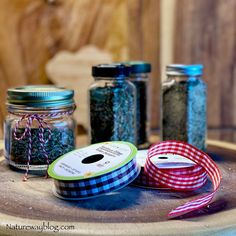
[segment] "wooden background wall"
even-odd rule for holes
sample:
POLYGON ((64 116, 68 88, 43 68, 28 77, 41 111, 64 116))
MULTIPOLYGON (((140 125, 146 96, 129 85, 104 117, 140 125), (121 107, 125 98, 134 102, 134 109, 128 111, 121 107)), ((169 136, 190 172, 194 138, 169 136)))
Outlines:
MULTIPOLYGON (((208 83, 209 91, 209 127, 222 127, 232 129, 236 126, 236 6, 236 0, 105 0, 0 0, 0 87, 1 91, 0 96, 1 101, 0 108, 0 123, 2 123, 5 115, 5 108, 6 90, 10 87, 26 84, 50 83, 46 75, 44 66, 56 53, 62 50, 76 51, 85 45, 93 44, 112 53, 115 61, 132 59, 147 60, 152 63, 153 69, 151 84, 151 122, 152 128, 158 128, 159 122, 159 92, 161 76, 161 67, 165 63, 203 63, 206 67, 204 77, 208 83), (169 59, 163 60, 168 54, 172 54, 169 59), (172 34, 167 30, 171 28, 172 34), (169 2, 168 7, 164 6, 169 2)), ((3 131, 0 127, 0 137, 3 131)))
MULTIPOLYGON (((236 125, 236 0, 200 0, 196 1, 188 0, 180 0, 181 4, 176 5, 175 33, 174 48, 174 62, 183 63, 203 63, 205 67, 204 74, 204 78, 208 85, 208 124, 209 128, 221 128, 230 131, 235 131, 236 125)), ((236 139, 234 132, 227 132, 228 140, 236 139)))
MULTIPOLYGON (((0 97, 1 101, 0 110, 0 123, 2 124, 4 117, 6 113, 5 108, 6 90, 10 87, 27 84, 39 84, 50 82, 46 76, 44 67, 47 61, 59 51, 63 50, 76 51, 86 44, 93 44, 100 48, 111 52, 115 61, 132 59, 147 60, 153 62, 152 85, 152 103, 155 104, 152 114, 152 126, 156 127, 158 123, 158 96, 156 92, 159 85, 158 81, 159 71, 159 60, 158 56, 159 52, 159 0, 68 0, 0 0, 0 21, 1 25, 0 30, 0 97)), ((2 126, 0 126, 0 137, 2 134, 2 126)))

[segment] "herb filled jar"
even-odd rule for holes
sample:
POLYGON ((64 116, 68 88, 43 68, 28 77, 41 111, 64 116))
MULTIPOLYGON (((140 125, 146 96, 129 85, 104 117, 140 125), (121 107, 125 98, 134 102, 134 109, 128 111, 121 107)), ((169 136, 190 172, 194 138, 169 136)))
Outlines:
POLYGON ((136 88, 132 83, 127 80, 130 73, 130 67, 123 64, 113 64, 103 64, 92 67, 92 74, 95 80, 95 82, 90 86, 89 90, 90 124, 90 139, 91 143, 95 143, 109 141, 127 141, 136 145, 136 88))
POLYGON ((149 78, 149 74, 151 71, 151 64, 147 62, 143 61, 130 61, 125 63, 131 67, 131 71, 129 79, 135 86, 136 88, 136 101, 137 105, 136 116, 137 141, 137 144, 139 148, 147 148, 149 144, 148 142, 149 130, 149 126, 148 105, 149 78))
POLYGON ((45 171, 50 163, 60 156, 74 149, 75 147, 75 123, 72 117, 75 107, 73 96, 74 96, 74 92, 60 87, 52 86, 26 86, 9 89, 8 90, 7 106, 8 112, 4 125, 5 157, 11 167, 15 169, 26 170, 25 181, 30 170, 32 174, 37 174, 45 171))
POLYGON ((201 79, 203 67, 202 65, 183 65, 174 64, 166 66, 167 79, 162 83, 162 89, 161 132, 162 140, 177 140, 186 142, 202 150, 206 149, 207 118, 207 87, 204 81, 201 79))

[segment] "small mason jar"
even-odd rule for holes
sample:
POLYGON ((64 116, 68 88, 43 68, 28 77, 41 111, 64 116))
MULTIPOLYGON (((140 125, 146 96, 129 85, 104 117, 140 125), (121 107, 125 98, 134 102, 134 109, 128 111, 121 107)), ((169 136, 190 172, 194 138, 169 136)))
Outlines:
POLYGON ((206 149, 207 120, 207 87, 203 80, 201 79, 203 67, 202 65, 183 65, 173 64, 167 66, 166 69, 167 78, 162 85, 162 93, 161 126, 161 136, 162 140, 177 140, 186 142, 202 150, 206 149))
POLYGON ((136 144, 136 88, 132 83, 127 80, 130 73, 130 67, 123 64, 117 64, 103 64, 92 67, 92 74, 95 80, 92 84, 89 89, 90 124, 90 139, 91 143, 95 143, 107 141, 127 141, 136 144))
POLYGON ((75 123, 72 115, 75 108, 75 104, 73 99, 74 93, 72 90, 67 90, 63 88, 52 86, 26 86, 8 89, 8 93, 7 104, 8 114, 5 120, 4 127, 5 153, 5 157, 9 164, 13 168, 30 171, 34 174, 47 169, 47 166, 58 157, 74 149, 75 147, 75 123))
POLYGON ((131 67, 131 71, 129 79, 135 86, 136 88, 136 101, 137 105, 136 116, 137 141, 138 149, 147 148, 149 144, 148 139, 150 131, 149 126, 148 106, 149 88, 149 74, 151 71, 151 64, 147 62, 143 61, 130 61, 125 63, 131 67))

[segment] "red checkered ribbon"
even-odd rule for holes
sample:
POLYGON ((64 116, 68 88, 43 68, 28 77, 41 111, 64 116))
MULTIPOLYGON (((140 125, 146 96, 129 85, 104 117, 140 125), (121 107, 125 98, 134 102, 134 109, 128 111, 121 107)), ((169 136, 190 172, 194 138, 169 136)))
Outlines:
POLYGON ((188 202, 183 205, 178 207, 170 212, 168 215, 169 218, 173 218, 187 213, 201 208, 208 205, 213 198, 216 192, 219 187, 221 180, 221 174, 219 169, 212 159, 205 153, 186 143, 175 141, 165 141, 153 145, 148 151, 148 156, 144 167, 144 171, 148 178, 149 178, 159 186, 170 188, 176 190, 186 191, 193 190, 199 188, 204 185, 207 179, 207 175, 209 176, 212 182, 213 186, 213 191, 210 193, 188 202), (152 162, 152 157, 159 155, 164 155, 169 154, 179 155, 191 160, 198 165, 191 167, 187 167, 189 168, 167 170, 158 168, 158 166, 152 162))
POLYGON ((158 181, 155 180, 144 172, 144 170, 142 167, 140 174, 136 180, 135 179, 135 184, 142 186, 160 189, 164 189, 162 188, 168 189, 172 188, 172 189, 180 191, 192 191, 197 189, 201 187, 206 183, 207 179, 207 174, 203 168, 197 165, 192 166, 184 168, 177 168, 173 169, 167 168, 161 168, 161 172, 158 168, 158 173, 155 174, 159 176, 161 175, 159 174, 163 174, 158 181), (183 186, 183 182, 179 185, 176 184, 175 177, 185 177, 188 179, 185 183, 183 186), (166 181, 163 180, 167 178, 173 182, 174 180, 174 185, 170 182, 168 186, 166 185, 166 181), (192 177, 192 181, 190 183, 189 178, 192 177))

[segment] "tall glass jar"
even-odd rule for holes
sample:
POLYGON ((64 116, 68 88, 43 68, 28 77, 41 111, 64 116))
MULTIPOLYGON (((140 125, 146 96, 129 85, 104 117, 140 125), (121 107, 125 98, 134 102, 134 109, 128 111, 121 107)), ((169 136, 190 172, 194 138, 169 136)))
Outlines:
POLYGON ((91 143, 95 143, 107 141, 127 141, 136 144, 136 90, 134 85, 127 79, 130 72, 130 68, 123 64, 102 64, 92 67, 92 74, 95 80, 95 82, 90 86, 89 90, 90 124, 90 135, 91 143))
POLYGON ((202 65, 183 65, 174 64, 166 66, 167 79, 162 83, 162 89, 161 132, 162 140, 175 140, 187 142, 202 150, 206 149, 207 118, 207 87, 203 80, 201 79, 203 67, 202 65))
POLYGON ((75 147, 75 123, 72 117, 73 112, 75 108, 75 104, 73 99, 74 93, 72 90, 67 90, 63 88, 52 86, 25 86, 16 88, 8 89, 8 100, 7 104, 8 114, 5 120, 4 127, 5 153, 5 157, 8 162, 13 168, 31 171, 34 173, 38 173, 38 171, 46 170, 48 165, 58 157, 74 149, 75 147))
POLYGON ((131 67, 131 71, 130 75, 129 80, 135 85, 137 94, 136 99, 137 106, 136 115, 136 119, 137 139, 137 144, 139 149, 146 148, 148 147, 149 127, 148 105, 149 79, 149 74, 151 71, 151 64, 147 62, 143 61, 130 61, 125 63, 131 67))

